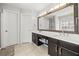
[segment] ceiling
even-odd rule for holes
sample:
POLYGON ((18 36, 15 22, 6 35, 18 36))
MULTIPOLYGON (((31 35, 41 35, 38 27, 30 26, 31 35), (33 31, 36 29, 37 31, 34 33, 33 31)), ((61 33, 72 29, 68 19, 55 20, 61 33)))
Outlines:
POLYGON ((33 11, 37 11, 37 12, 41 10, 50 4, 51 3, 5 3, 5 5, 7 5, 20 8, 25 9, 32 10, 33 11))
MULTIPOLYGON (((35 12, 39 14, 40 11, 44 10, 50 6, 51 7, 53 7, 59 3, 3 3, 3 5, 8 6, 19 8, 27 10, 32 11, 35 13, 35 12)), ((0 4, 1 4, 1 3, 0 2, 0 4)))

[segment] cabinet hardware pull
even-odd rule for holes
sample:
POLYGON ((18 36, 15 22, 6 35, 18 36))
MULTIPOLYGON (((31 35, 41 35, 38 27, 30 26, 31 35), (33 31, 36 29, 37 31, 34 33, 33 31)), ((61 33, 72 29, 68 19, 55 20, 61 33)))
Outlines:
POLYGON ((55 50, 57 53, 57 47, 56 45, 55 50))
POLYGON ((61 48, 59 48, 59 55, 61 55, 61 48))
POLYGON ((76 25, 77 27, 77 22, 78 18, 76 16, 76 25))

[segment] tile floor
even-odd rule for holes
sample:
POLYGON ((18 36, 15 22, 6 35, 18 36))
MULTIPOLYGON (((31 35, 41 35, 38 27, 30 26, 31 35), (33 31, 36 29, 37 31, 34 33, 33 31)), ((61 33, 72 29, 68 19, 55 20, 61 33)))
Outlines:
POLYGON ((45 45, 37 46, 33 43, 25 43, 27 44, 23 44, 17 45, 15 47, 15 55, 13 56, 49 56, 48 53, 48 47, 44 46, 45 45))

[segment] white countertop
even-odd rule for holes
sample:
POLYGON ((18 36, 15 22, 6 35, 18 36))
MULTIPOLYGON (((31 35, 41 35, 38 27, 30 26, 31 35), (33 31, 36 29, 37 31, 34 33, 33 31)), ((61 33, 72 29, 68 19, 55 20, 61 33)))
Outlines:
POLYGON ((73 43, 79 45, 79 34, 70 34, 64 33, 66 34, 55 32, 42 31, 41 32, 39 31, 33 31, 33 33, 35 33, 47 36, 53 38, 55 38, 59 40, 63 40, 64 41, 73 43))

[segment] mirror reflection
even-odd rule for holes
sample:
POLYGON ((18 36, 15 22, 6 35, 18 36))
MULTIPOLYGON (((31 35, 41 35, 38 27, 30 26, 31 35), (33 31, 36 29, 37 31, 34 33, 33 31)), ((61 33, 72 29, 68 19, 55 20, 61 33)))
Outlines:
POLYGON ((73 33, 74 29, 74 6, 72 5, 69 6, 62 9, 52 13, 40 18, 39 19, 39 29, 42 30, 50 30, 63 31, 72 31, 73 33))

